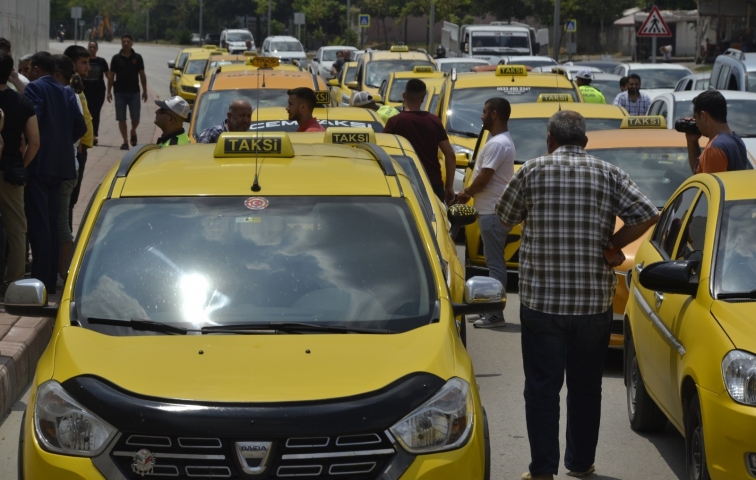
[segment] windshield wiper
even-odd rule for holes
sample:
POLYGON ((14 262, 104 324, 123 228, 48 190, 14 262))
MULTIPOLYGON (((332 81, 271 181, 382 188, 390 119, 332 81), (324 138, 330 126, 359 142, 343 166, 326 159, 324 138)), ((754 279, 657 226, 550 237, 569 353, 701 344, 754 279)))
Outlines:
POLYGON ((479 134, 478 133, 462 131, 453 129, 447 129, 447 132, 453 134, 461 135, 465 136, 469 138, 478 138, 479 134))
POLYGON ((390 330, 380 329, 358 328, 328 325, 321 325, 309 323, 297 322, 266 322, 264 323, 234 324, 202 327, 201 331, 205 333, 224 331, 267 330, 275 330, 288 333, 307 332, 341 333, 380 334, 387 334, 394 333, 390 330))
POLYGON ((98 325, 105 325, 123 327, 129 327, 134 330, 143 331, 149 331, 185 335, 190 332, 195 332, 199 330, 192 330, 163 323, 149 320, 134 318, 130 320, 119 320, 91 317, 87 318, 87 323, 98 325))
POLYGON ((752 290, 749 292, 741 292, 725 293, 721 293, 717 295, 717 299, 756 299, 756 290, 752 290))

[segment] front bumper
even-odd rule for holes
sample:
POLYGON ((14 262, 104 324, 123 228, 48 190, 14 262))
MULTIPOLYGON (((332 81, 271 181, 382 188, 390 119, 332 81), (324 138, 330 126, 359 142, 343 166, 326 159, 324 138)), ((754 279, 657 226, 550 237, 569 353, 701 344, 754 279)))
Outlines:
POLYGON ((699 388, 698 392, 701 405, 704 428, 704 439, 709 473, 713 480, 724 480, 751 479, 756 478, 748 472, 746 464, 748 453, 756 453, 756 438, 754 434, 756 430, 756 406, 741 405, 733 401, 726 392, 718 395, 706 390, 699 388))

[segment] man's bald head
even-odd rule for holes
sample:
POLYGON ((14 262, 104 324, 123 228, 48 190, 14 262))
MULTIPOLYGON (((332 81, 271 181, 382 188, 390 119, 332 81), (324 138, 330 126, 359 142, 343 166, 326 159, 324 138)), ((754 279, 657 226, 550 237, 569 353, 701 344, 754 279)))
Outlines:
POLYGON ((229 132, 243 132, 248 131, 251 124, 251 118, 252 108, 249 102, 245 100, 239 99, 232 101, 229 105, 229 109, 227 115, 227 127, 229 132))

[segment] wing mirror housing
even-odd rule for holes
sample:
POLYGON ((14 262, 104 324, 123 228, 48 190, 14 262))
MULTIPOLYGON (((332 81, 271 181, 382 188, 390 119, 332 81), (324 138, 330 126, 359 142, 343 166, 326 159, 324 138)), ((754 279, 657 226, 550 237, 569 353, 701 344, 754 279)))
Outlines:
POLYGON ((327 80, 327 84, 330 86, 335 86, 333 87, 339 86, 339 82, 338 79, 334 78, 327 80))
POLYGON ((462 316, 472 314, 499 312, 503 310, 506 304, 506 297, 504 288, 498 280, 488 277, 477 276, 469 279, 465 285, 464 298, 465 304, 452 304, 453 311, 455 316, 462 316))
POLYGON ((177 69, 174 69, 172 73, 173 75, 177 76, 181 76, 181 71, 177 69))
POLYGON ((356 81, 352 81, 347 83, 348 88, 349 88, 354 90, 359 88, 359 83, 356 81))
POLYGON ((196 81, 204 81, 204 75, 200 74, 201 75, 196 75, 195 78, 196 81))
POLYGON ((383 103, 383 99, 382 99, 381 95, 377 94, 371 94, 375 103, 383 103))
POLYGON ((8 314, 15 315, 33 317, 56 317, 58 308, 48 306, 48 301, 46 289, 42 281, 32 278, 14 281, 9 285, 4 298, 5 309, 8 314))
POLYGON ((666 261, 653 263, 643 268, 639 275, 639 282, 643 287, 653 291, 674 294, 681 294, 695 296, 698 289, 699 279, 700 259, 692 257, 690 259, 682 261, 666 261))
POLYGON ((469 158, 468 154, 463 152, 460 152, 455 154, 456 162, 456 167, 461 168, 465 168, 465 169, 469 167, 469 158))
POLYGON ((167 62, 168 68, 173 70, 174 68, 175 70, 175 61, 172 60, 167 62))

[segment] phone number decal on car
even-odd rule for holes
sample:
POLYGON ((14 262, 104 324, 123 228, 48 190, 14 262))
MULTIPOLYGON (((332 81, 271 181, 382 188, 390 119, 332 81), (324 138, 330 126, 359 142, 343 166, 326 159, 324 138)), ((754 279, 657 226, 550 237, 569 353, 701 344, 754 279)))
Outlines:
POLYGON ((531 87, 497 87, 497 91, 504 93, 508 95, 520 95, 529 92, 531 89, 531 87))

